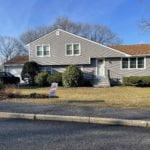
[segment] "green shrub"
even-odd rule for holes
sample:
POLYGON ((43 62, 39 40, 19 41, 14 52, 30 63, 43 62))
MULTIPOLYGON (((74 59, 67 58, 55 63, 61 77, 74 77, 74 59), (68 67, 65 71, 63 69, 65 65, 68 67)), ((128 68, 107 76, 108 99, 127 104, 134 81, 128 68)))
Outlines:
POLYGON ((66 87, 77 87, 83 85, 83 75, 80 69, 76 66, 73 65, 68 67, 67 68, 63 74, 62 78, 63 76, 63 85, 66 87))
POLYGON ((32 85, 34 85, 35 81, 35 77, 39 72, 39 65, 35 62, 28 62, 24 64, 23 69, 21 75, 22 78, 25 82, 27 78, 29 84, 32 85))
POLYGON ((0 79, 0 90, 4 88, 4 85, 2 81, 0 79))
POLYGON ((47 86, 48 84, 47 80, 48 76, 48 73, 46 72, 42 72, 38 74, 35 78, 35 83, 39 85, 40 86, 47 86))
POLYGON ((150 86, 150 76, 132 76, 128 77, 124 77, 123 80, 124 85, 129 85, 134 86, 132 85, 139 86, 150 86))
POLYGON ((57 82, 58 84, 58 85, 62 86, 62 73, 56 72, 54 73, 53 73, 49 75, 47 80, 50 85, 52 84, 50 83, 57 82))

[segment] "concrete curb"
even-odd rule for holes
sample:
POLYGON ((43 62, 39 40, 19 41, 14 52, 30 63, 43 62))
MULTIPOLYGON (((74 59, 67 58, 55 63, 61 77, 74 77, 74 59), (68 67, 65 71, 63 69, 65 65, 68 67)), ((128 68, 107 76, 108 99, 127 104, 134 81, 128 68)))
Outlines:
POLYGON ((123 119, 107 118, 93 117, 71 116, 57 115, 53 115, 35 114, 17 113, 4 112, 0 112, 0 119, 21 119, 38 120, 56 121, 70 122, 87 123, 95 124, 108 125, 113 125, 126 126, 139 127, 143 127, 150 128, 150 121, 144 120, 133 120, 123 119))

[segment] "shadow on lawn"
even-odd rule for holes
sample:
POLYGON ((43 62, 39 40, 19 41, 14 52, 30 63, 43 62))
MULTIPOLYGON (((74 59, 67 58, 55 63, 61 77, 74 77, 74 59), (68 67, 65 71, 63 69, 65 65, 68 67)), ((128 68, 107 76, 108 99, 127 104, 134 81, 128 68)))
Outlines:
POLYGON ((71 103, 86 103, 84 104, 93 103, 104 103, 106 101, 102 100, 71 100, 66 102, 71 103))

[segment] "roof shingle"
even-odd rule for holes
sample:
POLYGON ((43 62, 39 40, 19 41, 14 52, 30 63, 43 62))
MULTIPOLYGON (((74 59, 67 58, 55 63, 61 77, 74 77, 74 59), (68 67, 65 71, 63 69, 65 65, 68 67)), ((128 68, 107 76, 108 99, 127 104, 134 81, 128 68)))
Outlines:
POLYGON ((111 46, 111 48, 116 49, 122 52, 132 55, 150 55, 150 44, 136 44, 134 45, 125 45, 111 46))
POLYGON ((29 57, 27 56, 15 56, 15 57, 6 62, 5 65, 14 64, 23 64, 29 61, 29 57))

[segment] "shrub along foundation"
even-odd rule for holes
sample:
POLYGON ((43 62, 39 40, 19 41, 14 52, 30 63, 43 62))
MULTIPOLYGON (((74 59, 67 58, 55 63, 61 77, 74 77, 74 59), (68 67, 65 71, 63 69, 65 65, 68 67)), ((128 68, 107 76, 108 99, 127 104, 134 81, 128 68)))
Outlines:
POLYGON ((38 99, 42 98, 58 98, 58 96, 52 96, 50 97, 50 96, 46 94, 42 94, 32 93, 28 95, 17 94, 11 93, 7 95, 7 98, 28 98, 26 99, 35 98, 37 99, 40 98, 38 99))

